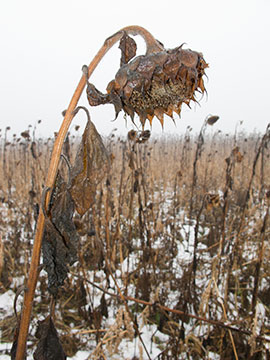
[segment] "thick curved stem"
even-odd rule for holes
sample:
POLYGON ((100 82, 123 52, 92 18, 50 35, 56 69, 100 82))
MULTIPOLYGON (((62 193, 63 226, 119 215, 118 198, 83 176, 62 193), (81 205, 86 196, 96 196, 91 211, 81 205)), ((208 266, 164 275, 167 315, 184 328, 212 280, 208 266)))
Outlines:
MULTIPOLYGON (((16 355, 16 360, 23 360, 24 358, 29 327, 32 309, 32 305, 36 286, 39 272, 38 270, 39 266, 41 247, 45 222, 44 213, 40 211, 38 219, 32 254, 32 256, 27 283, 27 289, 25 293, 19 332, 16 355)), ((63 145, 65 138, 74 115, 74 111, 76 107, 86 83, 86 78, 83 74, 70 102, 63 121, 57 136, 52 153, 46 182, 45 189, 50 189, 45 195, 45 210, 47 207, 51 194, 51 189, 53 189, 56 177, 63 145)), ((143 28, 136 26, 128 26, 107 39, 88 67, 88 78, 89 78, 103 57, 112 46, 120 39, 124 32, 134 35, 141 35, 145 40, 147 47, 147 52, 151 51, 156 52, 161 50, 161 46, 148 31, 143 28)))

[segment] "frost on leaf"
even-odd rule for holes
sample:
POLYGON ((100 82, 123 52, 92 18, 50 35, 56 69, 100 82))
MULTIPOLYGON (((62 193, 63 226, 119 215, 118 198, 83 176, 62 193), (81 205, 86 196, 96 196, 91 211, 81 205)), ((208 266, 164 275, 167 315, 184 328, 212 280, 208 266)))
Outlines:
POLYGON ((36 336, 39 340, 36 351, 35 351, 33 356, 35 360, 65 360, 66 356, 61 344, 56 330, 53 321, 49 315, 47 318, 39 323, 37 331, 36 336))
POLYGON ((50 211, 50 217, 45 218, 45 227, 42 244, 43 262, 45 269, 48 274, 48 291, 55 296, 57 295, 58 287, 62 286, 68 272, 68 265, 72 265, 77 259, 77 246, 79 237, 72 219, 74 211, 74 204, 66 183, 62 179, 60 175, 58 175, 55 188, 53 193, 50 211))
POLYGON ((105 175, 110 163, 108 154, 100 136, 92 122, 88 121, 76 156, 75 163, 71 170, 71 181, 70 192, 75 204, 76 209, 79 214, 82 215, 87 211, 94 202, 97 185, 101 182, 105 175))

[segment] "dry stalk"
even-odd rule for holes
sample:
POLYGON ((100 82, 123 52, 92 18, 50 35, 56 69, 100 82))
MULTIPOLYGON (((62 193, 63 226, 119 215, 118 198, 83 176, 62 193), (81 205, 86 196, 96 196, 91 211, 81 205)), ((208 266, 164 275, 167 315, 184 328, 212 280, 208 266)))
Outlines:
POLYGON ((256 336, 258 321, 258 308, 256 305, 256 308, 253 314, 252 332, 252 334, 249 340, 250 349, 248 357, 248 360, 254 354, 256 346, 256 336))
POLYGON ((242 215, 240 221, 240 222, 237 233, 233 251, 233 264, 232 268, 235 268, 236 266, 238 250, 239 250, 240 234, 241 234, 244 223, 245 216, 251 191, 252 184, 255 176, 256 174, 256 167, 263 148, 269 139, 270 133, 270 124, 267 125, 266 131, 261 141, 258 149, 255 155, 255 157, 253 161, 252 171, 248 186, 242 211, 242 215))
POLYGON ((0 235, 0 278, 1 278, 3 266, 4 266, 4 245, 3 243, 1 233, 0 235))
POLYGON ((199 232, 200 218, 205 205, 205 196, 202 201, 201 205, 196 217, 196 221, 194 235, 194 242, 193 261, 192 265, 193 271, 193 284, 195 287, 196 283, 196 279, 197 261, 197 251, 198 243, 199 239, 198 238, 199 232))
MULTIPOLYGON (((227 315, 227 313, 223 302, 220 294, 218 288, 217 284, 215 280, 216 279, 213 279, 215 287, 215 289, 218 299, 219 297, 219 302, 222 307, 223 312, 225 320, 226 321, 228 320, 227 315)), ((231 330, 229 328, 228 330, 229 334, 233 349, 234 353, 235 359, 238 360, 238 357, 234 340, 232 334, 231 330)))
POLYGON ((255 335, 257 319, 257 303, 258 293, 261 277, 261 270, 263 263, 265 250, 265 236, 267 221, 269 217, 269 209, 270 203, 268 197, 268 201, 266 213, 264 217, 263 224, 260 232, 261 238, 261 242, 258 257, 255 268, 254 283, 254 287, 252 297, 252 301, 251 308, 253 320, 253 331, 254 333, 251 339, 251 343, 252 345, 250 351, 250 357, 254 351, 255 343, 256 336, 255 335))
POLYGON ((230 161, 231 155, 230 157, 226 159, 226 180, 223 198, 224 202, 222 210, 222 234, 219 247, 219 252, 220 256, 224 254, 225 239, 226 233, 225 235, 226 226, 226 222, 228 210, 228 197, 230 189, 232 189, 232 177, 231 172, 232 174, 232 168, 233 164, 231 160, 230 161))
POLYGON ((105 334, 98 344, 95 349, 87 359, 99 359, 102 352, 103 356, 104 356, 102 348, 104 344, 110 356, 113 354, 118 352, 118 348, 121 342, 124 338, 128 337, 132 339, 134 334, 134 330, 132 327, 128 313, 123 309, 119 309, 116 315, 115 321, 107 330, 105 334), (121 330, 124 326, 125 330, 121 330))
POLYGON ((137 334, 144 349, 146 353, 148 358, 151 360, 151 359, 150 355, 142 338, 139 330, 137 325, 134 320, 132 315, 128 307, 128 305, 126 299, 121 290, 112 272, 111 267, 107 259, 108 258, 105 258, 106 266, 116 286, 118 292, 122 301, 123 301, 126 311, 129 315, 131 320, 132 320, 134 328, 137 334))
POLYGON ((200 158, 202 153, 204 142, 204 136, 207 125, 207 119, 206 119, 203 124, 202 126, 198 137, 196 150, 194 159, 193 164, 193 171, 192 180, 191 191, 190 200, 189 217, 189 221, 191 221, 192 217, 193 210, 194 204, 194 192, 196 188, 197 180, 197 165, 198 161, 200 158))
MULTIPOLYGON (((256 174, 256 167, 262 150, 266 143, 269 138, 270 124, 267 125, 266 131, 259 144, 258 149, 255 154, 252 166, 252 172, 249 181, 248 186, 242 207, 242 211, 238 228, 233 246, 232 253, 230 256, 230 260, 228 263, 228 269, 224 299, 225 308, 227 308, 228 289, 230 280, 232 275, 232 271, 236 269, 239 261, 239 255, 240 237, 245 221, 245 217, 248 206, 248 203, 251 192, 251 188, 256 174)), ((222 240, 221 251, 223 250, 224 246, 224 242, 225 232, 223 228, 223 236, 222 240)), ((227 211, 225 207, 226 201, 225 202, 223 211, 224 215, 224 224, 225 222, 225 218, 227 211)), ((231 175, 231 168, 227 166, 227 175, 231 175)), ((231 158, 227 161, 231 162, 231 158)))
MULTIPOLYGON (((194 199, 194 191, 195 191, 198 178, 197 173, 197 164, 201 156, 203 150, 204 140, 204 135, 206 130, 207 124, 207 118, 202 125, 198 138, 195 156, 193 163, 193 172, 191 190, 190 202, 189 215, 189 220, 191 224, 193 215, 194 199)), ((203 201, 196 217, 195 232, 194 242, 193 261, 192 265, 193 273, 191 273, 190 280, 191 282, 193 276, 193 281, 192 281, 194 288, 194 292, 195 290, 196 280, 197 258, 198 235, 200 217, 204 206, 204 201, 203 201)), ((190 229, 189 227, 188 238, 188 242, 190 239, 190 229)))

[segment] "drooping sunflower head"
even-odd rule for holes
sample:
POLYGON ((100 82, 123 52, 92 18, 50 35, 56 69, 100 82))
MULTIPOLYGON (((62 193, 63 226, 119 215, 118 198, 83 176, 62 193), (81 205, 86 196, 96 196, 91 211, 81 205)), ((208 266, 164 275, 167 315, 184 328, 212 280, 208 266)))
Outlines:
POLYGON ((122 110, 133 119, 136 112, 143 127, 147 119, 152 125, 152 121, 155 115, 163 125, 165 113, 172 118, 174 112, 180 115, 181 107, 183 103, 189 104, 191 100, 196 101, 195 96, 196 90, 203 94, 205 91, 203 76, 208 65, 205 61, 201 53, 187 49, 183 49, 181 46, 171 50, 164 50, 136 57, 129 62, 121 66, 116 74, 115 79, 110 82, 107 87, 107 94, 103 95, 92 84, 88 84, 87 93, 89 103, 93 106, 103 103, 111 103, 115 105, 116 116, 122 110))

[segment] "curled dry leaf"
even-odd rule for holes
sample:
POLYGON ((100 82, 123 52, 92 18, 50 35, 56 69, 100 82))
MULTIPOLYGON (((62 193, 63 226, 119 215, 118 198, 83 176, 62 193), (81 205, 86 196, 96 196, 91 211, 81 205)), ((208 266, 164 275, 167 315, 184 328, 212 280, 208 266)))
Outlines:
POLYGON ((45 227, 42 244, 43 264, 46 271, 48 275, 48 289, 50 293, 56 296, 58 291, 58 287, 62 286, 68 272, 67 262, 66 260, 67 250, 63 241, 61 234, 57 230, 53 224, 51 223, 50 219, 45 219, 45 227))
POLYGON ((79 214, 82 215, 87 211, 94 202, 97 185, 101 182, 105 175, 110 163, 109 156, 100 136, 92 122, 88 121, 76 156, 75 163, 71 170, 71 181, 70 192, 75 204, 76 209, 79 214))
POLYGON ((75 225, 73 221, 74 207, 74 203, 71 196, 70 192, 67 188, 67 185, 64 181, 59 187, 59 192, 51 210, 52 221, 56 228, 63 238, 63 242, 68 250, 67 256, 67 260, 69 264, 73 264, 77 259, 77 246, 79 239, 75 225))
POLYGON ((42 244, 43 262, 45 269, 48 274, 48 291, 56 297, 58 291, 58 287, 63 285, 63 283, 68 273, 68 265, 72 265, 77 259, 77 246, 79 238, 75 226, 73 222, 74 204, 66 184, 62 179, 60 175, 58 175, 55 189, 53 194, 51 207, 50 210, 50 217, 46 217, 45 222, 45 226, 42 244))
POLYGON ((180 114, 182 102, 188 105, 192 99, 196 103, 195 94, 196 91, 203 93, 205 92, 203 77, 205 70, 208 66, 201 53, 186 49, 181 46, 174 49, 158 51, 145 55, 136 57, 130 62, 121 66, 114 79, 107 85, 107 94, 103 94, 99 91, 93 85, 89 83, 87 89, 87 95, 90 106, 96 106, 101 104, 110 103, 115 106, 116 118, 121 109, 133 119, 136 112, 139 115, 140 121, 143 126, 148 119, 151 125, 155 115, 163 126, 164 118, 164 113, 173 118, 173 112, 180 114))
POLYGON ((61 344, 56 330, 53 321, 49 315, 45 320, 39 322, 37 331, 36 336, 39 340, 36 351, 34 352, 33 356, 35 360, 65 360, 66 356, 61 344))
POLYGON ((136 43, 132 38, 128 36, 126 32, 125 31, 120 41, 119 47, 121 50, 121 57, 120 66, 121 66, 128 63, 136 54, 137 47, 136 43))

